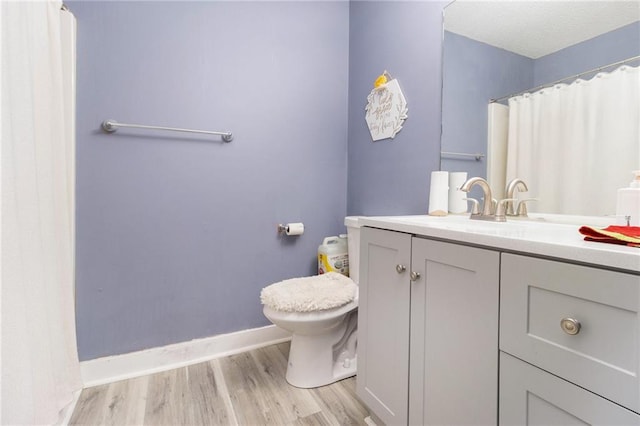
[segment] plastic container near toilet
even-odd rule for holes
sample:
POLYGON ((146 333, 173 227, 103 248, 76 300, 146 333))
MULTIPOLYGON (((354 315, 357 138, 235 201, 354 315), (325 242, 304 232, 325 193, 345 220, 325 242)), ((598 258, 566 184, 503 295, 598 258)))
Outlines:
POLYGON ((343 234, 336 236, 326 237, 318 248, 318 275, 330 272, 336 272, 344 275, 349 276, 349 260, 347 239, 347 235, 343 234))

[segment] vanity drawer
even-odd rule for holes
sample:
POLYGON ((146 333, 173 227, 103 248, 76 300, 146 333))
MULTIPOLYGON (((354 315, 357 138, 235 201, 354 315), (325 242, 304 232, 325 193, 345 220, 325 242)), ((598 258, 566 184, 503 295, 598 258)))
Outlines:
POLYGON ((640 415, 618 405, 608 400, 500 351, 499 410, 499 426, 522 425, 544 425, 549 426, 558 425, 562 426, 575 425, 621 425, 625 426, 640 425, 640 415))
POLYGON ((640 317, 639 313, 640 297, 640 276, 511 254, 502 254, 501 265, 500 349, 635 411, 640 413, 640 317), (580 323, 576 334, 572 334, 570 318, 580 323), (564 330, 560 322, 565 318, 568 322, 564 330))

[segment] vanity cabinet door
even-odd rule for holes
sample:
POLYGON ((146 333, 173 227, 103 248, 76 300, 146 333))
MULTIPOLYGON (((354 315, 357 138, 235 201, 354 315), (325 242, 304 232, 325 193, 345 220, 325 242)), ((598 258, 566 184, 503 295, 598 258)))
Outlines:
POLYGON ((498 412, 497 402, 498 396, 499 252, 419 238, 413 238, 411 271, 420 275, 411 285, 410 387, 409 425, 496 425, 498 412))
POLYGON ((595 425, 640 425, 640 415, 633 412, 599 396, 542 370, 501 351, 500 356, 500 408, 499 421, 500 425, 542 425, 546 426, 595 425))
POLYGON ((397 232, 374 229, 364 227, 361 231, 358 327, 358 359, 357 394, 366 405, 387 425, 407 425, 408 408, 409 349, 410 269, 411 235, 397 232))

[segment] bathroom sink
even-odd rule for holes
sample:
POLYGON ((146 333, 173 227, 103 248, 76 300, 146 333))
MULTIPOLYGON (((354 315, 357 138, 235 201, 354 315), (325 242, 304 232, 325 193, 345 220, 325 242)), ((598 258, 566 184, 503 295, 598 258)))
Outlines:
POLYGON ((400 221, 417 225, 422 224, 424 225, 443 224, 454 226, 464 225, 470 229, 493 229, 499 227, 511 228, 521 226, 530 226, 526 224, 543 224, 572 225, 578 227, 585 225, 596 227, 605 227, 616 224, 616 216, 589 216, 537 213, 529 213, 528 217, 516 217, 508 216, 506 222, 497 222, 478 220, 471 220, 468 214, 456 215, 450 215, 443 217, 438 217, 426 215, 404 216, 395 217, 400 221))
POLYGON ((535 222, 522 221, 514 222, 498 222, 479 220, 472 220, 466 215, 450 215, 442 217, 423 215, 393 217, 393 222, 403 224, 410 226, 424 226, 455 231, 489 234, 509 234, 531 228, 535 223, 537 228, 539 225, 535 222))
POLYGON ((598 227, 605 227, 616 224, 616 216, 591 216, 569 215, 558 214, 538 213, 529 213, 528 217, 508 217, 507 221, 521 222, 519 221, 542 223, 559 224, 580 226, 584 225, 598 227))

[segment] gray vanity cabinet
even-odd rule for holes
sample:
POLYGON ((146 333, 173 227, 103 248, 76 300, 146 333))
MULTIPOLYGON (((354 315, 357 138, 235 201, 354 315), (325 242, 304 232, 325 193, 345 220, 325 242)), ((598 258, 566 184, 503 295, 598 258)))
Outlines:
POLYGON ((595 424, 640 426, 640 270, 627 266, 622 260, 636 261, 635 252, 626 247, 606 247, 565 242, 530 235, 531 247, 514 238, 463 232, 453 226, 449 232, 444 221, 407 217, 394 222, 383 219, 361 228, 359 326, 357 393, 380 421, 388 425, 552 425, 595 424), (423 221, 439 225, 422 226, 423 221))
POLYGON ((408 234, 363 227, 361 237, 361 256, 357 393, 379 419, 388 425, 403 424, 497 424, 498 372, 498 328, 499 252, 425 239, 408 234))

